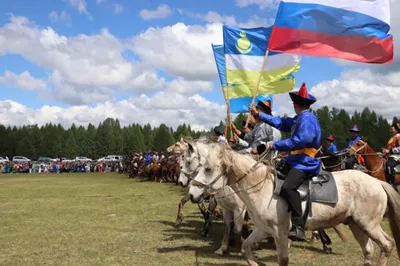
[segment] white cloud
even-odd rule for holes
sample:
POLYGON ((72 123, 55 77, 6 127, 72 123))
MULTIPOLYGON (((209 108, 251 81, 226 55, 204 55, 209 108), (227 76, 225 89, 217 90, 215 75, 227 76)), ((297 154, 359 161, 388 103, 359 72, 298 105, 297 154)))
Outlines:
POLYGON ((280 1, 281 0, 235 0, 237 6, 242 7, 246 7, 250 5, 256 5, 261 9, 269 8, 273 8, 277 7, 280 1))
POLYGON ((69 3, 70 5, 78 10, 79 14, 83 14, 87 16, 89 20, 93 20, 93 18, 90 14, 87 9, 87 4, 86 0, 69 0, 69 3))
POLYGON ((398 116, 399 108, 398 93, 400 89, 400 79, 398 73, 394 74, 380 74, 368 69, 363 70, 354 70, 343 73, 340 78, 328 81, 323 81, 311 89, 312 93, 317 99, 316 107, 320 107, 326 105, 331 107, 342 108, 348 111, 361 110, 367 106, 371 109, 382 115, 386 118, 390 119, 394 116, 398 116))
POLYGON ((155 96, 151 97, 144 95, 135 98, 119 101, 109 101, 98 104, 92 107, 84 106, 74 106, 66 108, 55 106, 44 106, 39 109, 29 108, 19 103, 10 100, 0 101, 0 124, 11 125, 22 125, 38 123, 40 125, 51 122, 54 123, 60 123, 65 126, 69 126, 73 123, 80 125, 86 125, 89 123, 97 124, 108 117, 118 118, 123 126, 134 123, 144 124, 148 122, 154 126, 164 123, 174 128, 183 123, 189 123, 193 129, 208 129, 218 123, 218 121, 224 119, 226 111, 225 106, 211 102, 198 95, 188 97, 175 93, 159 92, 155 96))
MULTIPOLYGON (((115 89, 133 89, 136 85, 131 83, 144 72, 154 72, 150 64, 126 61, 121 53, 125 50, 123 43, 105 29, 96 35, 76 35, 68 38, 55 32, 51 27, 39 28, 25 18, 12 16, 10 23, 0 27, 0 54, 16 54, 20 55, 30 62, 42 68, 50 71, 49 78, 54 95, 65 96, 62 100, 71 104, 81 104, 84 97, 79 97, 80 93, 85 92, 87 97, 85 102, 110 96, 115 89), (75 94, 79 95, 69 99, 68 95, 75 94), (102 93, 102 97, 94 96, 102 93), (83 99, 78 101, 75 99, 83 99)), ((140 87, 136 91, 143 91, 140 87)))
POLYGON ((68 12, 64 11, 63 11, 59 13, 56 11, 51 11, 53 12, 49 13, 49 19, 54 23, 60 23, 65 24, 70 26, 72 21, 71 19, 71 15, 68 12))
POLYGON ((144 9, 140 11, 140 16, 145 20, 160 19, 168 17, 172 14, 172 10, 171 9, 168 5, 162 4, 163 5, 159 5, 155 10, 144 9))
POLYGON ((208 81, 215 80, 217 76, 216 68, 211 47, 211 43, 217 44, 222 43, 222 35, 221 24, 209 24, 204 27, 195 25, 193 26, 188 26, 182 23, 178 23, 174 25, 161 28, 150 28, 143 33, 133 38, 131 49, 140 56, 143 61, 150 62, 156 67, 165 71, 170 75, 175 76, 182 77, 188 80, 201 80, 208 81))
POLYGON ((40 79, 37 79, 31 76, 31 74, 27 71, 22 72, 21 74, 17 74, 7 71, 5 71, 4 75, 0 77, 0 84, 2 84, 6 86, 11 88, 15 88, 27 91, 41 91, 46 89, 47 87, 46 82, 40 79))
POLYGON ((199 15, 199 17, 204 19, 205 20, 209 23, 220 23, 230 25, 236 25, 236 20, 234 16, 230 16, 224 15, 222 16, 218 13, 213 11, 209 11, 206 15, 199 15))
POLYGON ((123 12, 124 8, 122 4, 115 4, 114 7, 114 14, 119 14, 123 12))
POLYGON ((270 27, 274 22, 274 18, 268 18, 266 17, 262 18, 256 15, 254 15, 247 20, 247 21, 239 23, 237 26, 241 28, 248 28, 265 27, 270 27))

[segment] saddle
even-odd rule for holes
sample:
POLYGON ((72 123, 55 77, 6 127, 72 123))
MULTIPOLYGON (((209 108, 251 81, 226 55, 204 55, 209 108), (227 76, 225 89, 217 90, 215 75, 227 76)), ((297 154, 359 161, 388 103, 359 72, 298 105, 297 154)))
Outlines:
MULTIPOLYGON (((299 194, 302 202, 306 202, 306 208, 304 212, 304 219, 306 222, 307 216, 312 217, 312 210, 311 206, 313 202, 328 204, 336 204, 338 201, 338 192, 336 183, 332 173, 327 171, 321 170, 319 174, 313 177, 309 180, 304 181, 298 189, 299 194)), ((275 182, 275 188, 274 193, 279 196, 286 176, 279 171, 278 172, 278 177, 275 182)))

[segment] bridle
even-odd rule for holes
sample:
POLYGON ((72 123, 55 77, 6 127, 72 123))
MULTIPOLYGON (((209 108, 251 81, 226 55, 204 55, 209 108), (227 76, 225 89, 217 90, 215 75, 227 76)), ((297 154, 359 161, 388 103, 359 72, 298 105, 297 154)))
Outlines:
MULTIPOLYGON (((205 183, 198 181, 193 178, 192 181, 191 185, 197 187, 206 189, 206 194, 210 195, 214 195, 219 193, 219 192, 224 190, 225 187, 231 187, 236 184, 243 180, 245 178, 256 169, 257 166, 263 161, 265 156, 270 150, 271 149, 266 149, 259 157, 259 158, 253 166, 241 177, 231 184, 222 186, 221 188, 213 192, 211 192, 211 187, 222 177, 227 174, 226 171, 221 172, 221 173, 214 178, 210 183, 205 183)), ((262 181, 251 187, 244 190, 242 191, 248 190, 256 186, 257 186, 266 180, 267 176, 262 181)), ((235 192, 228 195, 224 195, 223 197, 227 197, 233 194, 240 192, 241 191, 233 191, 235 192)))
MULTIPOLYGON (((363 156, 380 155, 383 153, 374 152, 376 153, 369 153, 358 154, 358 152, 362 150, 368 146, 368 143, 362 140, 357 141, 360 142, 363 144, 359 149, 358 147, 357 151, 352 145, 351 149, 355 152, 354 153, 355 156, 359 155, 363 156)), ((380 171, 383 167, 384 163, 383 162, 379 168, 378 166, 378 169, 372 171, 367 169, 366 169, 369 173, 373 175, 380 171)))
MULTIPOLYGON (((201 157, 198 150, 197 151, 197 158, 199 162, 196 168, 191 171, 190 172, 185 170, 185 169, 181 167, 180 173, 184 174, 187 179, 191 182, 194 180, 194 176, 196 176, 197 175, 199 170, 203 165, 201 161, 201 157)), ((183 160, 183 164, 185 161, 186 160, 183 160)))

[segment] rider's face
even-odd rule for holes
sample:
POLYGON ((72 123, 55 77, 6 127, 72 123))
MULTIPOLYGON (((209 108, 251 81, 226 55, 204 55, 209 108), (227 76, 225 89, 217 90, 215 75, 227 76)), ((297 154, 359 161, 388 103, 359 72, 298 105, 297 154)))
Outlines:
POLYGON ((397 134, 399 132, 394 128, 396 127, 391 127, 390 130, 390 135, 393 136, 397 134))

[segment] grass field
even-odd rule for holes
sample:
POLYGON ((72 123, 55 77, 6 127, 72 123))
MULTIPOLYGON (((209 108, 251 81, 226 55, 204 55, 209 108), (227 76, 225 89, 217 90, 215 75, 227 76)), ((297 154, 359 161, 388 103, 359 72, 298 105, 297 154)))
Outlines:
MULTIPOLYGON (((167 266, 190 265, 247 265, 236 247, 229 255, 222 257, 212 254, 220 245, 223 224, 219 221, 213 224, 208 238, 201 240, 200 233, 203 223, 196 206, 189 203, 184 208, 185 220, 180 228, 174 227, 178 202, 182 196, 182 190, 173 184, 141 183, 136 179, 129 179, 125 176, 116 174, 82 174, 36 175, 20 174, 22 175, 0 175, 0 265, 144 265, 148 266, 159 265, 167 266)), ((308 243, 294 244, 290 250, 290 265, 362 265, 362 257, 361 250, 351 235, 349 243, 341 243, 331 229, 328 233, 333 238, 333 254, 327 255, 322 253, 320 243, 312 245, 308 243)), ((275 262, 275 251, 263 242, 260 249, 256 253, 263 263, 275 262)), ((400 265, 399 259, 393 251, 389 265, 400 265)), ((384 225, 386 232, 390 232, 385 220, 384 225)))

